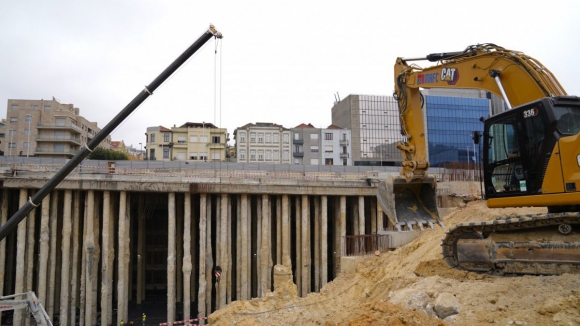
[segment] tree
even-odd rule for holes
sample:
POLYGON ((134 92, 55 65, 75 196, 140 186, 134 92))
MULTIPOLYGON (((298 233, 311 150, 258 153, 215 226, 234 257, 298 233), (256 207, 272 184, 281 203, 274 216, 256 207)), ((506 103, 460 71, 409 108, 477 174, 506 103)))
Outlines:
POLYGON ((110 150, 99 147, 92 151, 87 158, 91 160, 127 160, 129 159, 126 153, 110 150))

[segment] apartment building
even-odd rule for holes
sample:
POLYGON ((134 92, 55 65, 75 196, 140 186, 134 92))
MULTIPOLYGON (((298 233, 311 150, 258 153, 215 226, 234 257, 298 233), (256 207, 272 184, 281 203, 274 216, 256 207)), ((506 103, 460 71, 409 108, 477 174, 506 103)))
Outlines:
POLYGON ((261 163, 284 164, 291 164, 291 143, 290 145, 291 132, 289 129, 274 123, 267 123, 259 122, 254 124, 250 123, 238 128, 234 132, 234 137, 236 144, 236 154, 237 162, 242 163, 261 163))
POLYGON ((0 154, 1 155, 3 155, 4 145, 6 137, 6 119, 0 119, 0 151, 2 151, 0 154))
MULTIPOLYGON (((84 144, 90 142, 100 130, 96 122, 92 122, 81 116, 79 108, 75 108, 73 104, 63 104, 53 98, 53 100, 31 100, 9 99, 7 109, 5 141, 1 143, 5 156, 34 156, 72 158, 84 144)), ((107 138, 97 146, 110 149, 111 137, 107 135, 107 138)))
POLYGON ((227 143, 230 137, 225 128, 219 128, 211 123, 204 123, 188 122, 179 127, 174 126, 170 129, 162 126, 148 127, 146 134, 145 159, 152 160, 179 161, 226 161, 228 155, 226 151, 227 143))
POLYGON ((316 128, 310 124, 302 124, 291 129, 292 133, 293 152, 292 153, 294 164, 314 165, 352 165, 351 152, 351 134, 350 130, 333 125, 326 128, 316 128))

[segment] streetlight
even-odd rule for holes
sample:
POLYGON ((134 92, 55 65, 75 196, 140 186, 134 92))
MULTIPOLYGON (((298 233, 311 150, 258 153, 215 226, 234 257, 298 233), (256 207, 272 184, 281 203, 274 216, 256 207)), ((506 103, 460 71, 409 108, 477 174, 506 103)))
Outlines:
POLYGON ((31 126, 32 115, 28 114, 25 116, 30 118, 28 118, 28 136, 27 153, 27 157, 29 157, 30 146, 30 142, 31 126))
POLYGON ((142 150, 142 143, 139 143, 140 147, 140 150, 139 155, 140 153, 142 158, 142 153, 143 155, 142 150))

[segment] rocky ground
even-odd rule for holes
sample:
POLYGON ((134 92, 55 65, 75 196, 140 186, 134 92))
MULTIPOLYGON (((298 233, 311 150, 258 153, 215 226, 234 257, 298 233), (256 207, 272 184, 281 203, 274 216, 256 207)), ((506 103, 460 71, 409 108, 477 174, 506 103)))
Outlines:
MULTIPOLYGON (((440 244, 446 230, 440 228, 423 232, 419 238, 395 251, 363 259, 351 270, 343 272, 338 278, 324 287, 320 293, 313 293, 304 298, 296 298, 296 287, 286 278, 275 291, 264 298, 235 302, 209 316, 211 325, 436 325, 580 325, 580 275, 500 277, 456 270, 451 268, 442 260, 440 244)), ((455 209, 444 217, 444 225, 451 226, 461 222, 476 220, 491 220, 500 215, 543 213, 545 209, 528 208, 522 209, 488 209, 482 201, 471 203, 465 207, 455 209)), ((282 279, 289 271, 283 266, 277 266, 275 271, 282 279)))

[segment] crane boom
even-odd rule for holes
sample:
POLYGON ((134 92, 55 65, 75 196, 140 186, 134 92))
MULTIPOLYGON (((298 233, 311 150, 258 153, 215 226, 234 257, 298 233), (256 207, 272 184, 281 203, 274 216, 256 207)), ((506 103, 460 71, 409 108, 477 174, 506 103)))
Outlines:
POLYGON ((5 237, 16 229, 18 225, 31 211, 41 203, 43 199, 75 169, 94 149, 142 103, 170 76, 184 63, 208 41, 213 37, 218 38, 223 38, 222 34, 211 24, 210 27, 187 49, 176 59, 156 78, 147 86, 124 108, 89 142, 83 146, 79 152, 71 159, 23 206, 3 225, 0 228, 0 240, 4 239, 5 237))

